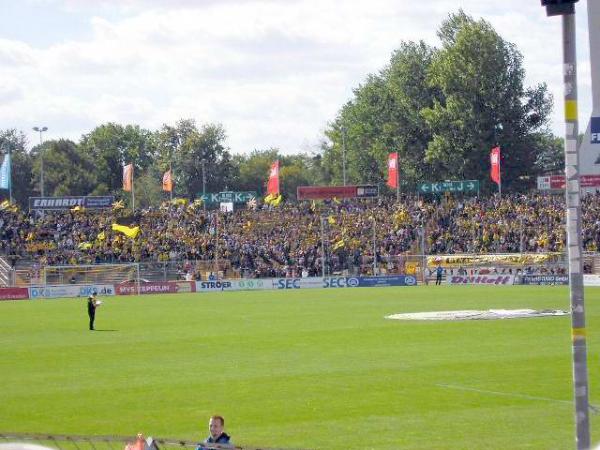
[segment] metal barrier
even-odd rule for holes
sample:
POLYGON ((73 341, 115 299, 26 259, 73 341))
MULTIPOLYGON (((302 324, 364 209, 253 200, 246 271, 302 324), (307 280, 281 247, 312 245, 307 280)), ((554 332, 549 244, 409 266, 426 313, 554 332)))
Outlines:
MULTIPOLYGON (((0 450, 3 443, 16 444, 10 450, 34 450, 28 448, 26 444, 39 446, 52 449, 65 450, 120 450, 129 449, 138 450, 135 446, 137 436, 91 436, 15 433, 0 432, 0 450)), ((196 441, 172 438, 158 438, 148 437, 144 442, 143 450, 161 450, 190 449, 215 450, 220 449, 243 450, 304 450, 302 449, 256 447, 250 446, 234 446, 219 444, 201 444, 196 441)))

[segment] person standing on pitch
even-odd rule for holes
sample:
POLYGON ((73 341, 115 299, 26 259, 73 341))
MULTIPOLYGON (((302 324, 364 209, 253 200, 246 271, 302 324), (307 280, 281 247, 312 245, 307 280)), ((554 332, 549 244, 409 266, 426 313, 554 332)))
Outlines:
POLYGON ((438 265, 436 269, 436 280, 435 284, 437 285, 441 285, 442 281, 443 269, 441 265, 438 265))
MULTIPOLYGON (((217 415, 215 415, 210 418, 209 424, 209 428, 210 436, 202 443, 204 444, 217 444, 234 445, 230 443, 230 436, 224 432, 224 417, 217 415)), ((202 450, 206 448, 201 444, 195 450, 202 450)))
POLYGON ((94 292, 88 297, 87 305, 89 320, 89 330, 94 330, 95 313, 96 309, 101 303, 101 301, 97 299, 97 294, 98 293, 94 292))

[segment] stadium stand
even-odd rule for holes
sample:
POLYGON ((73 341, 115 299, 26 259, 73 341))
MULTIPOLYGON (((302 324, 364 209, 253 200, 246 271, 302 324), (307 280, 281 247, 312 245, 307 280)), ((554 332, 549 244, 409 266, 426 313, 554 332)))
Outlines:
MULTIPOLYGON (((460 198, 444 197, 426 200, 405 196, 400 203, 389 200, 320 203, 300 203, 254 209, 239 209, 230 213, 205 212, 191 204, 171 204, 141 212, 124 222, 122 210, 54 212, 41 216, 13 209, 0 211, 0 284, 29 284, 44 266, 141 262, 143 277, 151 280, 206 279, 214 272, 221 278, 257 277, 295 277, 320 275, 322 271, 321 246, 326 248, 326 272, 348 274, 401 273, 411 264, 407 255, 564 252, 565 247, 564 214, 564 197, 548 195, 505 195, 485 198, 460 198), (125 231, 113 230, 113 224, 127 222, 125 231)), ((582 230, 584 251, 596 253, 600 247, 600 194, 585 196, 582 202, 583 218, 582 230)), ((600 267, 597 257, 588 260, 588 269, 600 267)))

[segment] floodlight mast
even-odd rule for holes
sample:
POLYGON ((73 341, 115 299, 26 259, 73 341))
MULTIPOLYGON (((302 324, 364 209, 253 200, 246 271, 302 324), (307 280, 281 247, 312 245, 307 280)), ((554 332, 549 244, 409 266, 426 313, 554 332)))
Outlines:
POLYGON ((581 230, 580 183, 579 178, 578 125, 575 14, 575 3, 579 0, 542 0, 542 6, 546 6, 548 16, 562 15, 564 96, 565 104, 565 122, 566 128, 565 145, 566 204, 567 214, 566 229, 568 246, 570 303, 571 307, 573 376, 575 403, 576 445, 577 450, 585 450, 590 449, 589 399, 584 295, 581 230))

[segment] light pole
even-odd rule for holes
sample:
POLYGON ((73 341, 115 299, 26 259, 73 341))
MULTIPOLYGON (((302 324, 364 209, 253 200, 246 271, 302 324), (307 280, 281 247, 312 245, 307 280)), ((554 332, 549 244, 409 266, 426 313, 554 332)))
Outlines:
POLYGON ((372 216, 373 228, 373 276, 378 276, 377 271, 377 247, 376 228, 376 224, 377 226, 376 220, 374 216, 372 216))
POLYGON ((205 168, 205 164, 206 160, 204 157, 201 161, 202 167, 202 175, 203 195, 203 206, 204 212, 206 209, 206 185, 205 168))
POLYGON ((320 218, 321 224, 321 236, 322 256, 321 260, 322 266, 322 277, 325 278, 326 274, 325 264, 326 264, 325 240, 325 228, 324 230, 325 217, 321 216, 320 218))
POLYGON ((41 196, 44 197, 44 163, 43 152, 42 143, 43 145, 42 133, 48 130, 49 129, 45 126, 41 127, 35 126, 37 127, 33 127, 33 130, 39 133, 40 137, 40 159, 41 163, 40 176, 40 188, 41 196))
POLYGON ((587 360, 586 325, 585 316, 581 227, 581 219, 579 167, 580 156, 577 142, 578 134, 577 79, 576 48, 575 7, 576 0, 541 0, 548 15, 560 15, 562 19, 563 77, 564 89, 564 112, 566 133, 564 142, 566 183, 565 187, 567 220, 566 226, 569 264, 569 283, 571 314, 572 370, 575 407, 576 444, 578 450, 589 449, 591 443, 589 413, 589 390, 587 360))
POLYGON ((346 127, 342 125, 341 129, 342 133, 342 160, 343 168, 342 166, 343 172, 343 185, 346 186, 346 147, 345 143, 346 127))

